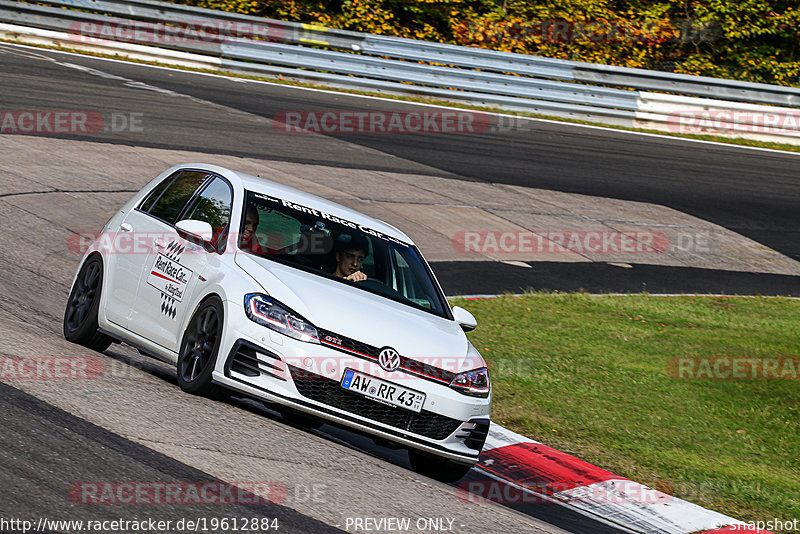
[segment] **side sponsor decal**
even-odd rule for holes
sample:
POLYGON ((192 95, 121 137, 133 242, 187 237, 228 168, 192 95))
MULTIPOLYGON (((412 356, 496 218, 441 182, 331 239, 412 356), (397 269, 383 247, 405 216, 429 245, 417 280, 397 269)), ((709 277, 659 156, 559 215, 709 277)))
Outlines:
POLYGON ((157 255, 147 280, 148 284, 161 291, 161 313, 174 320, 177 311, 176 304, 182 301, 185 290, 194 272, 180 264, 178 261, 185 248, 172 241, 167 245, 165 253, 157 255))
POLYGON ((173 320, 176 314, 176 309, 174 305, 176 301, 167 295, 162 293, 161 307, 161 311, 163 314, 168 316, 173 320))
POLYGON ((171 241, 167 246, 165 256, 177 262, 184 251, 186 247, 180 245, 174 241, 171 241))

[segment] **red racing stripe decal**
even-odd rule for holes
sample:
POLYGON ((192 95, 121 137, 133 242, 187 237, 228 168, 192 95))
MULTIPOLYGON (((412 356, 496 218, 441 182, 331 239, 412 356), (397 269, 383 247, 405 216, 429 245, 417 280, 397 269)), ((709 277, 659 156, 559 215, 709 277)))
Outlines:
POLYGON ((151 271, 151 274, 162 278, 173 283, 178 284, 180 283, 177 281, 167 277, 155 271, 151 271))
POLYGON ((503 478, 534 490, 550 494, 613 479, 628 480, 622 477, 552 448, 538 443, 521 443, 482 451, 479 466, 503 478))

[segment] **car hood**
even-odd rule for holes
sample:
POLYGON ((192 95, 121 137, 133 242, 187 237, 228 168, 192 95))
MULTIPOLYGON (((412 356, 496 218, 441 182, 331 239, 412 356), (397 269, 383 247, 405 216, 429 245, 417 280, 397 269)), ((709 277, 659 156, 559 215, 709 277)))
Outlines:
POLYGON ((460 327, 456 322, 408 306, 355 287, 319 276, 250 254, 237 252, 235 262, 261 285, 264 291, 301 315, 317 327, 379 348, 389 346, 398 351, 401 355, 424 361, 428 364, 454 371, 459 370, 467 355, 468 341, 460 327), (448 358, 447 362, 437 362, 442 358, 448 358))

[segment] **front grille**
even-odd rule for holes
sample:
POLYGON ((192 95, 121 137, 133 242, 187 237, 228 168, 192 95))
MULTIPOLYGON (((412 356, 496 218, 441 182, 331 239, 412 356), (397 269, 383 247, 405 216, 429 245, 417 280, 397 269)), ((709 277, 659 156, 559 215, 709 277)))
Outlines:
MULTIPOLYGON (((377 361, 381 348, 369 345, 360 341, 337 334, 337 333, 317 328, 322 344, 330 348, 350 354, 354 354, 368 360, 377 361)), ((419 361, 400 355, 401 369, 408 371, 422 378, 436 382, 449 384, 457 374, 419 361)))
POLYGON ((321 341, 331 348, 345 349, 345 351, 349 351, 356 352, 362 355, 377 359, 381 349, 367 344, 357 340, 343 336, 334 332, 318 328, 318 333, 321 341))
POLYGON ((451 435, 463 422, 424 410, 418 414, 401 408, 392 407, 341 388, 339 382, 289 365, 289 369, 295 384, 301 395, 318 402, 403 430, 438 440, 444 439, 451 435))

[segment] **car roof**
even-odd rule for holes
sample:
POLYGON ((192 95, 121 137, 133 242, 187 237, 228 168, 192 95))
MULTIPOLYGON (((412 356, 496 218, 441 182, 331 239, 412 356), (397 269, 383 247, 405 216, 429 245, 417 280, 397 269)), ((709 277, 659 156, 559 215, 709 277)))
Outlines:
POLYGON ((404 233, 395 227, 383 221, 368 216, 362 213, 342 205, 312 194, 263 178, 211 164, 181 164, 178 168, 189 168, 214 172, 223 176, 230 180, 235 186, 237 181, 243 189, 268 194, 299 204, 316 209, 370 228, 409 244, 414 244, 412 240, 404 233))

